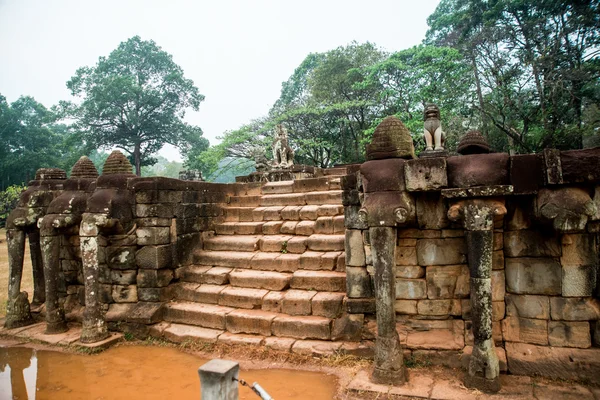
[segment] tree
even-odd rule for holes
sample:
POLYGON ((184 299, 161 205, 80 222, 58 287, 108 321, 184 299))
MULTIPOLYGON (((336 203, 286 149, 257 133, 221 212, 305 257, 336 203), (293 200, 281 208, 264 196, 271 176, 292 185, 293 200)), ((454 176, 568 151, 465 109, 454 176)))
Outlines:
POLYGON ((12 185, 24 184, 29 180, 34 178, 36 170, 40 168, 55 167, 62 168, 68 171, 80 155, 86 154, 86 150, 80 141, 76 141, 76 136, 70 127, 56 123, 58 116, 33 98, 25 95, 9 105, 4 97, 0 95, 0 140, 3 144, 0 148, 0 191, 12 185))
POLYGON ((76 121, 76 126, 82 131, 85 141, 100 148, 118 147, 128 153, 133 158, 136 174, 140 176, 142 164, 166 143, 178 146, 187 144, 191 133, 201 136, 200 128, 187 126, 182 120, 187 109, 198 110, 200 103, 204 98, 191 80, 185 78, 182 70, 172 59, 171 55, 164 51, 153 41, 144 41, 138 35, 124 42, 107 57, 100 57, 95 67, 80 67, 66 85, 80 103, 63 103, 64 107, 76 121))
POLYGON ((436 10, 428 19, 430 29, 427 34, 427 43, 451 46, 461 51, 470 62, 478 99, 477 107, 490 132, 498 132, 504 136, 504 145, 514 151, 537 151, 546 147, 577 148, 582 146, 583 137, 599 128, 586 123, 587 108, 596 106, 600 100, 598 56, 600 52, 600 15, 597 11, 600 4, 598 0, 587 1, 481 0, 442 0, 436 10))

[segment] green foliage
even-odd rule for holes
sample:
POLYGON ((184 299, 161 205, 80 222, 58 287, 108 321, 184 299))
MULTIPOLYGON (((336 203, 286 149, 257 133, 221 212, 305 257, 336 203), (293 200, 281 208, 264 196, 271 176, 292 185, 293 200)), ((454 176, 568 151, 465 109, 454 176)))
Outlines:
POLYGON ((47 167, 56 167, 68 170, 82 154, 86 154, 87 150, 78 138, 77 132, 70 127, 56 123, 59 117, 54 110, 49 110, 33 98, 28 96, 22 97, 10 104, 0 94, 0 140, 3 144, 0 148, 0 189, 4 189, 9 186, 23 184, 34 178, 36 169, 47 167))
POLYGON ((600 127, 600 120, 588 119, 590 109, 595 109, 600 102, 600 65, 598 57, 600 42, 599 0, 583 2, 561 1, 507 0, 484 1, 473 0, 442 0, 435 11, 428 19, 430 29, 427 34, 427 43, 450 46, 460 51, 469 62, 478 102, 474 107, 480 115, 481 123, 495 149, 522 152, 538 151, 546 147, 565 148, 581 148, 585 137, 596 135, 600 127))
POLYGON ((152 41, 143 41, 138 35, 124 42, 107 57, 100 57, 96 66, 79 68, 74 76, 67 82, 67 86, 79 102, 77 104, 65 102, 61 103, 63 112, 76 120, 76 125, 82 133, 85 141, 89 144, 99 148, 119 147, 132 156, 137 175, 148 159, 166 143, 187 148, 198 142, 202 133, 199 128, 186 125, 182 120, 187 109, 198 110, 200 103, 204 98, 199 92, 191 80, 185 78, 181 67, 174 63, 171 56, 152 41))
POLYGON ((25 190, 25 186, 16 185, 12 185, 5 189, 4 191, 0 192, 0 227, 4 227, 8 216, 11 211, 15 208, 18 202, 21 192, 25 190))
POLYGON ((179 173, 183 168, 182 163, 174 161, 169 161, 165 158, 161 156, 157 156, 156 159, 157 160, 155 164, 151 166, 146 166, 142 167, 142 176, 147 177, 156 176, 160 176, 172 178, 179 178, 179 173))

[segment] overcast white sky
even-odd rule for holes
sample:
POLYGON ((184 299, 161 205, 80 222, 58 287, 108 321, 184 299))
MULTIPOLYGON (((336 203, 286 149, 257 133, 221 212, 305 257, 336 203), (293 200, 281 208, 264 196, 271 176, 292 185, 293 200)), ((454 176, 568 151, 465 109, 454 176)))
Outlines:
MULTIPOLYGON (((374 43, 388 51, 398 51, 420 43, 427 29, 426 19, 435 9, 440 0, 409 1, 405 0, 305 0, 301 1, 237 0, 188 1, 180 0, 95 0, 0 0, 0 92, 10 103, 22 95, 30 95, 48 107, 62 100, 71 98, 65 84, 78 67, 95 64, 99 56, 106 56, 122 42, 135 35, 153 40, 173 57, 206 98, 201 104, 199 112, 188 113, 185 120, 201 127, 212 145, 225 130, 232 130, 253 119, 265 115, 279 96, 281 85, 309 53, 326 51, 354 41, 374 43)), ((176 149, 163 149, 162 154, 171 159, 179 159, 176 149)))

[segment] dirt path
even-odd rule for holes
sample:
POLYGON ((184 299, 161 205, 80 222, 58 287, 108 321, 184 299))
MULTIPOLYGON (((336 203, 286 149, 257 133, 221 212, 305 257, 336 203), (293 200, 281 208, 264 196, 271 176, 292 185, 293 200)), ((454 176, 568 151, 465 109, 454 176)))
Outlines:
MULTIPOLYGON (((3 227, 0 231, 0 317, 4 317, 6 313, 6 303, 8 295, 8 255, 6 237, 6 231, 3 227)), ((23 277, 21 285, 21 291, 26 291, 29 295, 29 299, 31 300, 33 293, 33 282, 31 261, 28 242, 26 248, 24 267, 23 277)))

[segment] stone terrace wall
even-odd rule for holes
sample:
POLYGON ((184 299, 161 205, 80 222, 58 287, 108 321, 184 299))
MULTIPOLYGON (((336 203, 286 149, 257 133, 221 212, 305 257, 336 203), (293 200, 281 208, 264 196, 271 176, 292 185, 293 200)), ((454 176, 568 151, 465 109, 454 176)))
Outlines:
MULTIPOLYGON (((462 224, 448 220, 449 207, 458 200, 493 195, 506 203, 507 215, 494 218, 492 274, 492 299, 493 335, 504 371, 508 368, 514 373, 532 373, 559 377, 586 378, 598 381, 588 367, 599 351, 581 350, 600 346, 599 234, 600 230, 600 149, 572 151, 547 150, 544 154, 508 157, 504 154, 487 154, 396 162, 395 167, 378 173, 388 175, 386 188, 369 188, 368 170, 345 176, 343 180, 346 232, 347 312, 365 315, 366 327, 365 338, 376 336, 373 264, 368 226, 364 211, 365 199, 374 191, 392 193, 399 187, 406 187, 414 207, 415 219, 409 228, 399 228, 395 252, 395 282, 397 326, 402 343, 416 355, 432 355, 431 351, 469 352, 472 344, 468 251, 462 224)), ((459 359, 450 357, 432 357, 433 362, 454 363, 459 359)))

